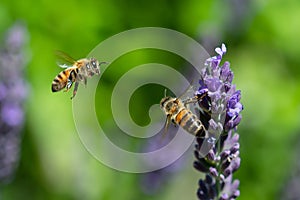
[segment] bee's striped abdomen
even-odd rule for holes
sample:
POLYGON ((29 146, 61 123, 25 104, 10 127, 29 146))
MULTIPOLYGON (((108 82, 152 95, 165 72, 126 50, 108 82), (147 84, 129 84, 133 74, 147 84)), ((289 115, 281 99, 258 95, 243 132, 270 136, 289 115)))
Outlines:
POLYGON ((206 133, 206 129, 198 117, 194 114, 187 108, 183 102, 183 101, 178 98, 174 98, 167 96, 162 99, 160 103, 160 106, 163 110, 167 116, 166 126, 170 120, 175 124, 179 125, 180 126, 189 133, 197 137, 207 137, 206 133))
POLYGON ((185 126, 186 122, 187 121, 189 117, 189 113, 188 110, 183 107, 176 115, 175 118, 176 123, 183 127, 185 126))
POLYGON ((69 69, 65 69, 65 70, 61 72, 56 76, 52 82, 52 92, 56 92, 61 90, 66 87, 67 82, 70 75, 70 71, 69 69))
POLYGON ((187 108, 183 108, 182 110, 178 112, 175 119, 178 124, 184 129, 188 132, 196 136, 200 137, 204 137, 205 135, 204 127, 200 120, 198 119, 196 115, 194 115, 191 111, 186 109, 187 108))

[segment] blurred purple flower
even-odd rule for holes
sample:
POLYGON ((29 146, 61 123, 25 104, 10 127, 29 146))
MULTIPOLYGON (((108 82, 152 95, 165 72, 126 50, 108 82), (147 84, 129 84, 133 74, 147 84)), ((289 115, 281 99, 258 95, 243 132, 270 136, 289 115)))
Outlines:
POLYGON ((20 105, 15 104, 11 104, 7 103, 8 104, 4 104, 1 111, 2 111, 1 114, 2 118, 1 120, 5 123, 10 126, 16 126, 22 123, 23 121, 23 111, 20 105))
POLYGON ((28 93, 28 87, 23 75, 23 71, 26 61, 24 53, 24 47, 27 43, 28 36, 27 31, 24 25, 17 23, 8 30, 4 39, 3 45, 0 49, 0 182, 4 183, 8 182, 12 179, 19 160, 19 155, 21 139, 21 129, 24 123, 24 114, 23 105, 28 93))
POLYGON ((200 179, 197 195, 199 199, 234 199, 238 197, 240 193, 238 189, 239 184, 238 180, 232 181, 232 175, 240 166, 241 160, 239 156, 239 135, 235 131, 237 126, 240 122, 241 118, 240 112, 243 110, 243 106, 240 102, 241 96, 241 91, 235 89, 235 85, 232 84, 233 74, 230 68, 230 63, 226 62, 221 66, 221 61, 227 50, 224 44, 220 48, 216 48, 217 55, 206 60, 205 67, 202 71, 199 82, 200 86, 195 95, 199 97, 199 105, 201 109, 200 114, 200 118, 207 130, 208 138, 212 138, 215 140, 207 140, 207 138, 197 138, 197 142, 195 152, 196 161, 194 162, 194 166, 197 170, 206 174, 205 180, 200 179), (207 150, 204 153, 203 148, 207 150))
MULTIPOLYGON (((164 189, 167 184, 173 176, 177 173, 184 167, 186 158, 183 156, 168 166, 158 170, 145 173, 140 175, 141 188, 144 193, 148 195, 155 195, 164 189)), ((143 152, 151 152, 159 149, 163 147, 169 143, 173 139, 174 135, 168 133, 165 138, 160 137, 163 135, 164 129, 162 129, 157 135, 147 141, 147 143, 142 147, 143 152)), ((167 157, 174 156, 169 154, 161 154, 161 155, 152 160, 146 160, 147 164, 151 166, 153 162, 154 163, 162 163, 167 157)), ((174 126, 169 127, 170 132, 175 132, 179 128, 174 126)), ((156 126, 161 127, 161 123, 156 126)), ((176 155, 179 153, 175 152, 173 153, 176 155)))

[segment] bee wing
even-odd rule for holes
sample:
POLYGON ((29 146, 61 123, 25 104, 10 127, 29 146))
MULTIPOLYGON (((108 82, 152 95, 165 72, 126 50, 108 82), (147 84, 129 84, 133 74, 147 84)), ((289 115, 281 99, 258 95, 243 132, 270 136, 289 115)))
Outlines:
POLYGON ((64 64, 57 62, 56 62, 59 67, 63 68, 67 68, 73 66, 71 65, 64 64))
POLYGON ((199 84, 198 82, 193 80, 189 85, 183 92, 180 96, 179 98, 182 100, 186 107, 194 113, 196 113, 199 108, 198 101, 197 103, 198 99, 196 97, 195 93, 198 89, 199 88, 199 84))
POLYGON ((72 66, 73 66, 76 61, 75 59, 70 56, 66 53, 62 51, 57 50, 56 52, 55 50, 56 59, 57 57, 57 62, 58 66, 60 66, 62 68, 66 68, 72 66))
POLYGON ((196 82, 195 84, 195 81, 192 81, 188 86, 178 98, 182 99, 184 101, 188 100, 195 97, 195 93, 199 86, 200 85, 196 82))

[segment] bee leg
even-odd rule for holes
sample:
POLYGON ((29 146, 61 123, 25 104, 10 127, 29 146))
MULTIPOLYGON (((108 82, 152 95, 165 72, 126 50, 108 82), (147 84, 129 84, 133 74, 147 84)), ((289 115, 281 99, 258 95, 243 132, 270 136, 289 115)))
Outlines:
MULTIPOLYGON (((185 107, 187 107, 188 103, 189 104, 195 103, 194 104, 198 102, 200 102, 204 99, 203 98, 208 94, 206 93, 201 96, 195 96, 191 98, 187 99, 183 101, 185 107)), ((211 113, 211 111, 212 110, 208 109, 201 107, 201 109, 208 113, 211 113)))
POLYGON ((66 90, 63 91, 66 92, 72 87, 73 82, 69 79, 68 79, 66 87, 66 90))
POLYGON ((197 96, 190 98, 183 101, 185 107, 186 105, 187 107, 187 104, 195 103, 199 101, 199 100, 197 96))
POLYGON ((84 80, 84 84, 86 87, 87 83, 87 78, 85 76, 83 80, 84 80))
POLYGON ((173 118, 171 121, 173 123, 174 127, 177 127, 177 125, 175 121, 174 120, 173 118))
POLYGON ((171 115, 167 115, 167 116, 164 127, 164 131, 162 136, 162 140, 165 138, 168 130, 171 119, 171 115))
POLYGON ((79 83, 80 82, 75 82, 75 84, 73 92, 73 96, 70 98, 73 99, 74 98, 78 89, 79 83))

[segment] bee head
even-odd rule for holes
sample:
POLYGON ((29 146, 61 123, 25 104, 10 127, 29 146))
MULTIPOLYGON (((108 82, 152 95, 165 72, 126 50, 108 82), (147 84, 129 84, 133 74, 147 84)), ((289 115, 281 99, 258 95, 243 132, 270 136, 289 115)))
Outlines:
POLYGON ((93 58, 91 58, 88 66, 89 66, 91 74, 94 74, 99 75, 100 73, 99 63, 97 59, 93 58))
POLYGON ((164 109, 166 103, 170 101, 169 100, 172 98, 168 96, 161 99, 163 100, 160 101, 160 105, 161 109, 164 109))
POLYGON ((171 114, 176 110, 178 106, 178 102, 177 98, 173 98, 173 97, 168 96, 166 97, 165 97, 161 100, 160 105, 161 109, 165 111, 167 115, 168 114, 171 114))
POLYGON ((90 67, 92 72, 94 73, 92 74, 96 74, 99 75, 100 73, 100 65, 105 64, 110 64, 107 62, 100 62, 96 59, 95 58, 91 58, 89 64, 90 67))

